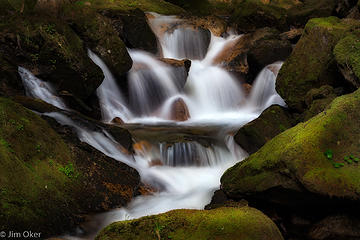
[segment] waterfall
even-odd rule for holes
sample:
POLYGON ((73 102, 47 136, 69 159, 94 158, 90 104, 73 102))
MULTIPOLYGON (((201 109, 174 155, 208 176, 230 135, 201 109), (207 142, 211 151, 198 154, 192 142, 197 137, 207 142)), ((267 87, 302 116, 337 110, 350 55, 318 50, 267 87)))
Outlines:
POLYGON ((20 67, 19 66, 18 71, 25 89, 26 95, 29 96, 40 99, 61 109, 67 109, 65 104, 60 97, 57 96, 54 89, 51 85, 51 84, 41 80, 35 77, 31 72, 24 68, 20 67))
MULTIPOLYGON (((67 235, 62 237, 66 239, 92 239, 101 228, 115 221, 135 218, 181 208, 202 209, 210 200, 214 190, 219 188, 220 178, 225 170, 248 156, 234 141, 233 135, 240 127, 258 117, 262 111, 273 104, 286 105, 275 89, 276 76, 283 63, 274 63, 264 68, 255 80, 250 96, 246 97, 237 79, 216 62, 218 56, 242 36, 230 34, 226 37, 217 37, 204 31, 199 31, 182 24, 182 20, 174 16, 164 16, 151 13, 150 26, 159 40, 159 56, 177 59, 189 58, 192 62, 185 85, 179 81, 176 70, 158 59, 159 57, 137 49, 128 50, 134 64, 128 74, 128 89, 120 89, 108 68, 100 58, 90 51, 89 56, 103 71, 105 79, 97 91, 104 122, 109 122, 116 117, 120 117, 126 123, 122 126, 128 129, 135 141, 134 147, 135 153, 131 156, 125 154, 121 151, 121 147, 110 134, 99 127, 89 129, 72 120, 65 113, 47 113, 46 115, 55 119, 61 124, 70 126, 76 130, 80 140, 89 144, 105 154, 134 168, 139 172, 142 181, 159 190, 151 195, 137 197, 126 207, 93 216, 82 228, 76 236, 67 235), (180 122, 171 119, 174 103, 180 99, 187 110, 190 118, 180 122), (129 100, 123 96, 122 91, 129 91, 129 100), (90 129, 101 129, 96 131, 90 129)), ((49 84, 38 79, 25 69, 19 68, 27 94, 66 109, 49 84)))

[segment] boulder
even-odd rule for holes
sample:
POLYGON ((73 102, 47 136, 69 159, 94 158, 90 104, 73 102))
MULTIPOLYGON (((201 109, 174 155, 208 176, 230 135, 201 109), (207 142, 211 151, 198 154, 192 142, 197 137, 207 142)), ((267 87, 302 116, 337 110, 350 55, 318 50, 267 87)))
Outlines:
POLYGON ((80 142, 75 132, 67 127, 60 126, 53 119, 48 119, 52 127, 43 119, 31 111, 8 99, 0 98, 0 161, 1 165, 0 198, 0 229, 9 229, 20 232, 30 229, 34 232, 42 232, 41 238, 45 238, 50 235, 60 234, 74 227, 82 220, 81 214, 104 210, 125 205, 136 195, 140 180, 139 174, 133 169, 124 164, 110 158, 84 143, 80 142))
POLYGON ((277 92, 283 97, 290 109, 300 112, 303 112, 306 108, 304 98, 307 92, 313 88, 317 88, 323 85, 330 85, 334 87, 347 86, 337 69, 333 51, 336 45, 347 33, 360 27, 360 21, 352 19, 345 19, 341 20, 335 17, 319 18, 310 20, 305 27, 304 33, 290 56, 285 62, 281 69, 277 78, 276 85, 277 92))
POLYGON ((280 34, 277 30, 269 28, 262 28, 252 33, 246 34, 231 44, 216 58, 215 63, 223 63, 229 71, 246 75, 247 81, 252 82, 256 76, 264 67, 277 61, 284 61, 291 53, 292 49, 290 41, 281 39, 280 34))
POLYGON ((158 50, 157 45, 157 41, 156 37, 150 28, 147 22, 147 18, 142 10, 138 9, 128 11, 114 10, 109 9, 101 12, 101 14, 111 19, 111 22, 119 36, 123 40, 127 47, 132 48, 140 49, 156 54, 158 50))
MULTIPOLYGON (((338 213, 352 217, 354 212, 359 211, 360 193, 359 183, 360 175, 359 161, 360 155, 358 140, 360 133, 358 127, 360 120, 360 89, 356 92, 336 98, 327 109, 309 120, 285 131, 266 143, 262 148, 245 160, 228 169, 221 178, 221 188, 230 199, 240 199, 244 198, 250 202, 248 204, 257 206, 264 211, 277 209, 275 215, 280 215, 287 230, 296 228, 287 219, 292 216, 300 216, 310 221, 311 225, 324 218, 338 213)), ((346 235, 338 232, 342 236, 335 239, 348 239, 346 235)), ((303 234, 301 229, 297 228, 298 233, 303 234)), ((334 239, 329 237, 319 239, 334 239)))
POLYGON ((336 61, 340 70, 344 77, 353 87, 358 88, 360 87, 360 65, 359 61, 360 53, 360 41, 359 43, 360 35, 360 30, 354 31, 350 33, 338 42, 335 47, 333 52, 335 56, 336 61))
POLYGON ((173 76, 176 77, 177 83, 177 87, 178 85, 180 89, 183 89, 186 83, 187 77, 188 79, 188 75, 191 65, 191 60, 186 59, 182 60, 171 59, 165 58, 161 58, 160 60, 168 65, 172 68, 174 73, 173 76))
POLYGON ((236 134, 234 137, 235 141, 246 151, 250 154, 254 153, 258 150, 267 142, 282 132, 292 127, 292 121, 291 116, 283 107, 273 105, 262 113, 259 118, 256 119, 242 127, 236 134))
POLYGON ((187 106, 185 102, 182 98, 178 98, 172 103, 170 115, 170 119, 176 121, 187 121, 190 117, 189 111, 187 106))
POLYGON ((139 219, 114 223, 106 227, 97 235, 96 240, 115 239, 113 240, 122 239, 161 239, 165 238, 176 239, 217 239, 221 240, 225 239, 244 240, 265 240, 263 239, 279 240, 283 239, 280 232, 272 221, 258 210, 248 207, 234 208, 231 207, 227 208, 220 208, 212 210, 176 210, 157 215, 144 217, 139 219))

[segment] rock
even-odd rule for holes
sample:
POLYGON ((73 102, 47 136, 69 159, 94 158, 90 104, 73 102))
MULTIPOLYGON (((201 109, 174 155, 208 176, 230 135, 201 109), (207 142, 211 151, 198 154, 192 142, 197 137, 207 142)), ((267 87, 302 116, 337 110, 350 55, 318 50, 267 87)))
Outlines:
POLYGON ((284 32, 280 34, 280 38, 283 40, 288 40, 292 43, 294 44, 297 43, 303 33, 303 29, 301 28, 294 28, 289 31, 285 32, 284 32))
POLYGON ((186 83, 186 82, 191 65, 191 60, 186 59, 182 60, 171 59, 165 58, 161 58, 160 61, 161 61, 172 67, 174 72, 174 76, 176 77, 178 85, 181 88, 179 89, 183 89, 186 83))
MULTIPOLYGON (((274 188, 280 188, 302 193, 306 196, 305 190, 309 192, 327 197, 336 197, 359 201, 357 177, 360 173, 355 159, 352 164, 344 163, 344 157, 353 155, 354 160, 360 153, 357 148, 357 136, 360 132, 356 129, 360 119, 360 115, 357 110, 360 106, 358 99, 360 98, 360 89, 351 94, 336 98, 326 110, 304 123, 301 123, 277 136, 268 142, 257 152, 244 161, 229 169, 221 178, 222 188, 229 197, 236 197, 245 194, 256 194, 274 188), (331 153, 328 158, 324 155, 329 149, 331 153), (343 168, 341 163, 346 164, 343 168)), ((277 201, 273 197, 270 201, 277 201)))
POLYGON ((310 20, 305 27, 304 33, 290 56, 285 62, 280 71, 276 83, 276 88, 278 92, 285 100, 290 109, 295 110, 302 113, 306 108, 304 101, 304 97, 309 90, 313 88, 317 88, 323 85, 330 85, 334 87, 346 86, 341 76, 337 70, 333 52, 335 45, 344 37, 346 33, 360 27, 360 21, 349 19, 345 19, 341 20, 335 17, 319 18, 310 20))
POLYGON ((150 167, 157 166, 163 166, 163 164, 161 160, 159 159, 154 159, 150 161, 149 165, 150 167))
POLYGON ((64 4, 68 4, 71 2, 68 0, 37 0, 34 9, 37 13, 44 14, 46 14, 50 16, 59 16, 63 10, 63 6, 64 4))
POLYGON ((285 60, 290 54, 292 50, 291 43, 287 40, 281 40, 280 34, 277 30, 269 28, 263 28, 252 33, 246 34, 230 45, 227 48, 223 53, 216 58, 215 63, 223 63, 229 71, 242 74, 247 75, 247 81, 251 82, 264 67, 277 61, 285 60))
POLYGON ((250 154, 254 153, 258 150, 267 142, 273 138, 277 135, 291 127, 292 127, 292 122, 290 114, 283 107, 273 105, 262 113, 259 118, 256 119, 242 127, 236 134, 234 138, 237 143, 246 151, 250 154))
POLYGON ((176 121, 187 121, 190 117, 189 111, 187 106, 185 102, 182 98, 178 98, 172 103, 170 115, 170 119, 176 121))
POLYGON ((322 219, 339 214, 359 220, 353 213, 359 211, 359 183, 360 169, 358 164, 360 153, 358 146, 360 116, 359 112, 360 104, 360 89, 356 92, 336 98, 327 109, 304 123, 300 123, 294 127, 280 134, 265 144, 262 148, 245 160, 239 163, 225 172, 221 179, 221 188, 229 198, 235 200, 245 198, 251 206, 255 206, 263 211, 269 216, 279 218, 278 227, 282 224, 287 233, 284 237, 299 239, 352 239, 348 232, 351 225, 342 224, 339 228, 335 227, 324 228, 325 224, 318 230, 324 238, 319 238, 317 233, 310 234, 309 229, 292 223, 288 219, 293 216, 297 216, 309 221, 313 229, 318 229, 315 224, 322 219), (328 231, 333 238, 327 236, 328 231))
POLYGON ((121 118, 117 117, 115 117, 111 122, 117 125, 121 125, 125 123, 124 122, 121 118))
POLYGON ((140 219, 114 223, 103 229, 96 237, 97 240, 114 239, 144 239, 153 238, 161 239, 165 238, 178 239, 243 239, 260 240, 267 239, 278 240, 283 239, 275 224, 267 217, 259 211, 253 208, 246 207, 240 208, 220 208, 212 210, 175 210, 162 214, 140 218, 140 219))
POLYGON ((360 64, 358 60, 360 55, 360 44, 359 40, 360 36, 360 30, 354 31, 349 34, 338 42, 335 47, 333 53, 334 51, 335 58, 340 70, 344 77, 350 84, 356 88, 360 88, 360 64))
POLYGON ((19 77, 17 66, 15 66, 4 59, 0 57, 0 96, 10 96, 19 95, 24 93, 24 90, 20 76, 19 77))
POLYGON ((16 96, 11 100, 13 100, 18 103, 29 109, 40 113, 55 112, 61 111, 60 109, 39 99, 37 99, 25 96, 16 96))
POLYGON ((242 87, 244 91, 246 96, 249 96, 251 92, 252 87, 253 86, 247 83, 244 83, 243 82, 242 87))
POLYGON ((42 232, 41 237, 45 238, 50 235, 60 234, 72 228, 82 220, 79 214, 107 210, 111 208, 124 205, 136 195, 140 180, 139 174, 133 169, 104 155, 86 144, 81 142, 73 131, 67 127, 60 126, 53 119, 48 119, 52 127, 36 114, 5 98, 0 98, 0 161, 1 165, 0 200, 0 229, 10 229, 21 232, 28 228, 35 232, 42 232))
POLYGON ((129 11, 113 10, 102 10, 101 14, 111 19, 112 24, 121 38, 123 40, 127 47, 132 48, 140 49, 156 54, 158 50, 157 45, 157 41, 156 37, 148 25, 146 17, 143 11, 137 9, 129 11))
POLYGON ((359 229, 360 223, 359 219, 349 217, 347 216, 337 215, 335 216, 331 216, 324 219, 314 225, 311 230, 309 234, 311 239, 321 240, 340 239, 360 239, 360 231, 359 229))

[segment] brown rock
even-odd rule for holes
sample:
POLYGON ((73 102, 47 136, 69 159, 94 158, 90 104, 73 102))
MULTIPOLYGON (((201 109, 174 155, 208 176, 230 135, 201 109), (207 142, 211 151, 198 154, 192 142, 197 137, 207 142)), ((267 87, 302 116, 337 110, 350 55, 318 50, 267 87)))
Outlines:
POLYGON ((115 117, 111 122, 115 124, 120 125, 124 124, 124 122, 121 118, 117 117, 115 117))
POLYGON ((186 105, 186 104, 182 98, 178 98, 178 99, 174 101, 171 108, 170 119, 176 121, 185 121, 189 119, 190 117, 189 111, 186 105))
POLYGON ((248 97, 250 93, 252 88, 252 87, 253 86, 247 83, 243 83, 245 84, 242 84, 243 89, 244 89, 246 97, 247 95, 248 97))
POLYGON ((162 166, 163 164, 161 160, 159 159, 154 159, 150 161, 149 164, 150 167, 157 166, 162 166))

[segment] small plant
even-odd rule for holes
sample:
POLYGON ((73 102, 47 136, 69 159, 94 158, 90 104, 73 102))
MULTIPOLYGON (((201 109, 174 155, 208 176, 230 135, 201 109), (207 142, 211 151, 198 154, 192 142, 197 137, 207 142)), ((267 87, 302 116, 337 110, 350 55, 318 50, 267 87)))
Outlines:
POLYGON ((332 160, 333 158, 333 151, 330 149, 329 149, 325 151, 324 154, 327 158, 327 159, 332 160))
POLYGON ((55 25, 53 24, 49 24, 44 26, 44 31, 49 34, 52 35, 54 35, 56 32, 55 25))
POLYGON ((161 236, 160 234, 161 230, 166 226, 161 225, 157 222, 158 223, 155 223, 154 231, 158 239, 159 240, 161 240, 161 236))
POLYGON ((20 131, 24 130, 24 125, 22 124, 18 124, 16 128, 18 128, 16 129, 20 131))
POLYGON ((72 163, 68 163, 66 166, 62 167, 59 168, 59 171, 65 174, 67 177, 72 178, 77 178, 79 174, 80 173, 75 173, 75 171, 72 163))

